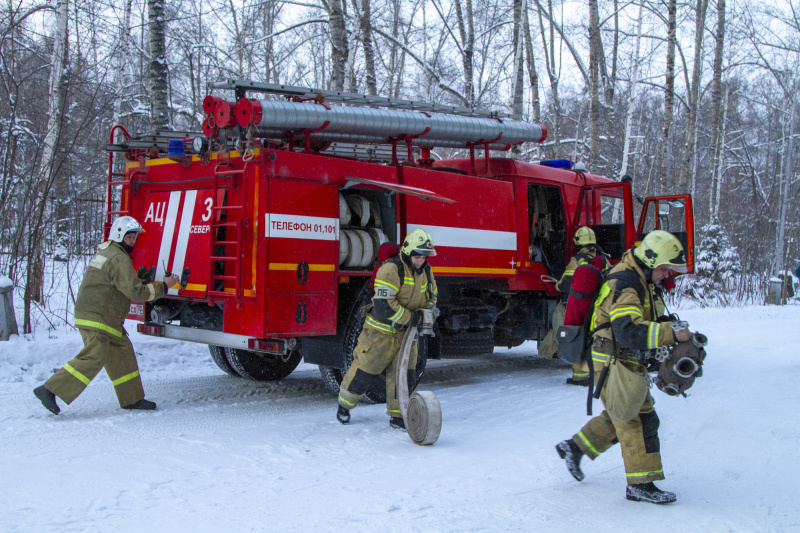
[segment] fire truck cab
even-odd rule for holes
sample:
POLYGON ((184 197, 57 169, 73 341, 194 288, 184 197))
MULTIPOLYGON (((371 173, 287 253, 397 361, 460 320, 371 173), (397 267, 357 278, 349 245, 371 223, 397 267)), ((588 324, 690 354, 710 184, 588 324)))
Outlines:
MULTIPOLYGON (((495 112, 237 80, 213 85, 213 89, 234 91, 235 100, 206 96, 204 133, 168 132, 130 137, 110 143, 108 226, 118 215, 131 214, 144 226, 133 255, 134 265, 150 268, 159 280, 167 271, 181 275, 181 281, 159 302, 132 304, 129 318, 140 321, 139 332, 209 345, 212 360, 226 373, 258 380, 277 380, 288 376, 301 361, 318 365, 327 384, 335 391, 352 360, 352 352, 364 321, 359 310, 371 297, 369 282, 381 243, 400 243, 408 232, 421 227, 433 237, 438 254, 429 261, 438 284, 440 316, 434 337, 422 337, 417 372, 421 375, 427 359, 491 354, 495 347, 511 347, 545 336, 558 296, 555 285, 576 249, 571 239, 578 226, 590 226, 613 263, 649 230, 662 229, 673 232, 685 245, 691 270, 694 258, 691 198, 683 195, 644 199, 640 221, 635 225, 631 184, 591 174, 568 160, 530 162, 489 155, 494 150, 508 150, 512 145, 545 140, 544 126, 512 121, 495 112), (436 147, 460 147, 468 150, 469 158, 435 159, 436 147), (114 172, 114 153, 126 155, 125 171, 114 172), (269 98, 260 101, 246 97, 254 92, 269 98)), ((384 390, 379 384, 368 391, 368 399, 384 401, 384 390)))

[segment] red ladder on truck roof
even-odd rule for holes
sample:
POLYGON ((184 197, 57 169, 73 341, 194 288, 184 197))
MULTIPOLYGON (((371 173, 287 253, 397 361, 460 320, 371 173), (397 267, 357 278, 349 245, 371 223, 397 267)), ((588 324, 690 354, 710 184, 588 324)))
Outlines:
POLYGON ((244 203, 247 198, 247 181, 246 176, 249 160, 240 171, 231 168, 229 158, 216 165, 214 170, 212 196, 214 202, 210 233, 211 245, 209 284, 207 294, 210 304, 217 298, 236 298, 237 307, 241 308, 244 297, 243 269, 244 251, 244 237, 246 228, 245 207, 244 203), (230 188, 238 188, 241 184, 241 205, 228 205, 230 188), (233 263, 234 267, 233 275, 225 273, 224 263, 233 263), (238 220, 231 221, 227 215, 231 212, 239 212, 238 220), (216 273, 217 262, 223 262, 223 271, 220 275, 216 273), (223 284, 222 290, 216 290, 216 280, 221 280, 223 284), (220 180, 227 180, 228 190, 221 188, 220 180), (233 292, 223 286, 227 283, 233 283, 233 292), (221 231, 220 228, 232 228, 233 236, 229 235, 230 231, 226 230, 221 231), (221 247, 222 251, 218 256, 217 247, 221 247), (227 253, 228 248, 232 248, 232 253, 227 253), (223 234, 218 240, 218 233, 223 234))

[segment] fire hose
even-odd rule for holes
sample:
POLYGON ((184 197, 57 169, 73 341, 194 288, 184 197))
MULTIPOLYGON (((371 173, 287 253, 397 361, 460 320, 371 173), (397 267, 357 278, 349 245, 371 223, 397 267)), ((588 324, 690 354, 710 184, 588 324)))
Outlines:
MULTIPOLYGON (((408 371, 408 366, 412 344, 417 334, 417 327, 409 327, 403 337, 398 355, 398 363, 396 367, 396 390, 400 410, 409 436, 417 445, 430 445, 437 441, 440 434, 442 422, 441 406, 435 394, 430 391, 417 391, 409 396, 408 371)), ((420 335, 433 335, 433 324, 434 320, 432 310, 425 309, 420 335)))

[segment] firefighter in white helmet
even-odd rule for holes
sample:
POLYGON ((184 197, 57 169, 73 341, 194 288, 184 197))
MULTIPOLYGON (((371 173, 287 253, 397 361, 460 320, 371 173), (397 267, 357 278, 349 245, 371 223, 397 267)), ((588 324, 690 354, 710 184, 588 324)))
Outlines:
POLYGON ((81 335, 84 346, 77 356, 66 364, 42 385, 34 389, 34 393, 48 410, 57 415, 60 411, 55 396, 70 405, 104 367, 114 387, 120 406, 125 409, 152 410, 156 408, 156 403, 146 400, 133 347, 123 327, 123 322, 129 310, 131 301, 142 302, 155 300, 164 296, 168 287, 175 285, 180 279, 175 275, 165 276, 162 282, 143 283, 133 266, 131 254, 139 233, 145 231, 133 217, 123 216, 116 219, 110 228, 109 239, 100 245, 98 252, 89 262, 75 302, 75 324, 81 335))
MULTIPOLYGON (((410 326, 418 326, 422 320, 421 309, 435 307, 438 292, 435 280, 426 258, 436 255, 433 239, 426 231, 418 228, 409 233, 402 244, 399 255, 387 261, 378 269, 374 284, 375 292, 371 304, 361 311, 367 313, 364 325, 353 353, 353 362, 342 380, 338 402, 337 418, 343 425, 350 422, 350 409, 354 408, 369 387, 381 373, 385 374, 386 380, 387 413, 390 417, 390 426, 397 429, 405 429, 396 393, 395 371, 399 349, 405 329, 410 326)), ((408 369, 409 374, 408 385, 413 388, 417 356, 418 343, 416 338, 411 347, 408 369)))
POLYGON ((601 387, 600 397, 605 409, 600 415, 593 418, 573 437, 558 444, 556 448, 571 474, 580 482, 584 477, 579 464, 583 454, 593 460, 619 441, 627 478, 626 499, 656 503, 669 503, 676 500, 675 493, 661 490, 652 482, 664 479, 658 432, 660 422, 654 408, 654 401, 647 387, 647 370, 641 355, 649 350, 690 340, 693 334, 687 329, 673 328, 673 321, 659 319, 655 301, 655 288, 674 272, 687 272, 687 263, 683 247, 678 239, 666 231, 656 230, 647 234, 640 245, 624 254, 620 262, 611 270, 599 292, 591 322, 591 330, 594 336, 591 351, 596 386, 601 387), (604 367, 608 366, 607 379, 600 383, 604 367))
MULTIPOLYGON (((564 324, 566 312, 566 306, 572 284, 572 279, 576 269, 584 264, 590 264, 596 255, 603 253, 596 241, 595 231, 586 226, 582 226, 575 233, 574 242, 578 251, 570 260, 563 274, 556 287, 560 292, 560 298, 552 317, 552 327, 543 340, 539 343, 538 350, 539 355, 549 358, 557 357, 558 343, 556 333, 559 327, 564 324)), ((589 386, 589 369, 588 362, 582 361, 572 366, 572 376, 566 379, 566 383, 572 385, 589 386)), ((609 262, 604 258, 604 269, 609 268, 609 262)))

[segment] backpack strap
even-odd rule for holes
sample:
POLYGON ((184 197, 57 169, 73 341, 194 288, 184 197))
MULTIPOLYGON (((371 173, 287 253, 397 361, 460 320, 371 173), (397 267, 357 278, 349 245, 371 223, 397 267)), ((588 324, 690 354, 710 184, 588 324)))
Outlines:
MULTIPOLYGON (((617 280, 613 297, 612 303, 614 303, 624 288, 631 288, 635 289, 639 297, 642 308, 644 308, 645 290, 636 272, 629 270, 625 270, 617 272, 611 272, 605 273, 604 282, 607 282, 612 279, 617 280)), ((611 327, 611 321, 599 325, 591 331, 592 336, 599 330, 606 329, 611 327)), ((592 304, 591 313, 595 312, 593 311, 596 304, 592 304)))

